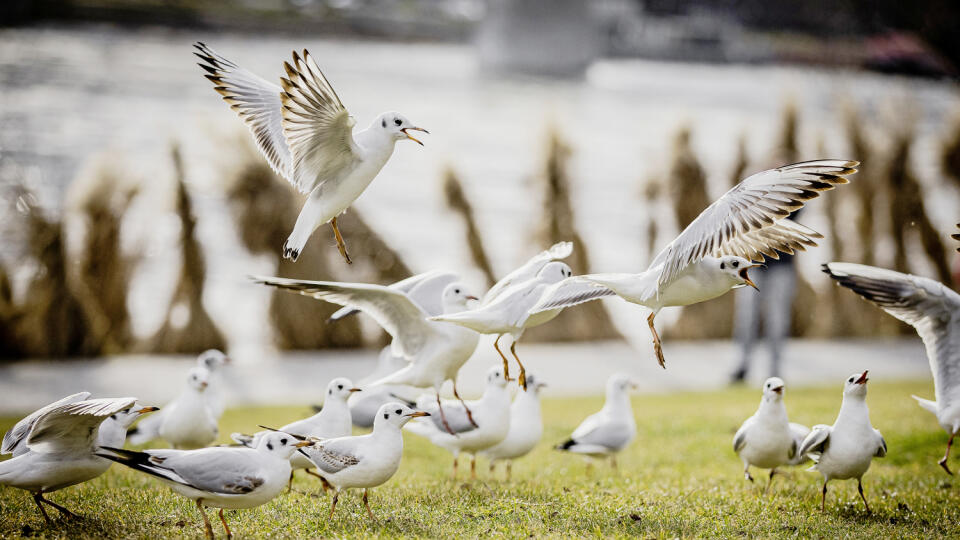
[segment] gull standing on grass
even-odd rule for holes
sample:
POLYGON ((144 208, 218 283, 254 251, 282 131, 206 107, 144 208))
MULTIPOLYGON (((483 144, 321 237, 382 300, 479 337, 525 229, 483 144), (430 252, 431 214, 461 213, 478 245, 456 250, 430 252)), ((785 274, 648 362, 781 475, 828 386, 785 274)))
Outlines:
POLYGON ((222 510, 252 508, 270 501, 284 489, 291 469, 290 459, 294 452, 312 444, 287 433, 275 432, 263 436, 254 450, 243 447, 218 447, 188 450, 157 449, 140 452, 108 447, 101 448, 96 455, 115 461, 133 469, 157 477, 179 494, 195 501, 196 507, 203 517, 206 537, 213 540, 214 535, 204 506, 220 508, 219 516, 228 538, 233 537, 222 510))
POLYGON ((598 458, 609 457, 611 466, 617 468, 616 454, 628 445, 636 437, 636 425, 628 391, 637 388, 637 384, 626 374, 615 374, 608 379, 606 386, 606 400, 602 410, 586 418, 574 431, 568 440, 556 446, 555 449, 598 458))
POLYGON ((570 277, 572 272, 569 266, 558 261, 569 256, 573 248, 571 242, 560 242, 536 255, 495 284, 484 297, 479 307, 472 310, 435 316, 429 320, 455 323, 483 334, 497 334, 494 345, 503 362, 504 377, 510 381, 508 360, 498 346, 499 339, 505 334, 510 334, 513 339, 510 349, 519 367, 519 383, 522 388, 526 388, 525 370, 516 353, 515 347, 525 330, 548 322, 560 314, 560 309, 531 314, 530 309, 537 303, 548 286, 570 277))
POLYGON ((832 426, 815 425, 799 449, 801 456, 809 453, 816 464, 809 469, 819 471, 824 479, 821 510, 825 511, 825 500, 828 482, 833 479, 857 479, 859 493, 869 514, 870 510, 863 492, 862 477, 868 470, 874 457, 886 457, 887 445, 880 432, 872 427, 866 402, 867 386, 867 370, 860 374, 853 374, 845 382, 842 404, 837 418, 832 426))
MULTIPOLYGON (((456 389, 456 380, 459 370, 474 352, 479 338, 477 332, 454 325, 429 321, 429 314, 406 294, 386 286, 370 284, 296 280, 271 277, 250 277, 254 282, 279 288, 329 302, 358 309, 368 314, 392 337, 391 351, 409 361, 406 367, 368 385, 370 387, 392 384, 434 389, 437 403, 440 403, 439 391, 444 382, 452 380, 454 395, 462 402, 456 389)), ((444 312, 456 312, 466 309, 468 300, 476 300, 461 283, 455 282, 444 287, 441 300, 444 312)), ((442 407, 439 411, 441 421, 446 425, 446 419, 442 407)), ((468 409, 468 417, 473 417, 468 409)))
POLYGON ((167 411, 159 428, 159 436, 173 447, 179 449, 192 449, 204 447, 213 442, 218 435, 218 420, 214 415, 212 408, 206 399, 205 392, 208 387, 210 374, 206 369, 197 367, 190 370, 184 390, 174 401, 164 407, 167 411))
POLYGON ((551 287, 531 312, 536 313, 567 307, 615 294, 631 303, 642 305, 652 310, 647 320, 658 362, 665 369, 661 340, 653 324, 656 316, 663 307, 689 305, 709 300, 746 285, 757 287, 748 277, 748 270, 761 265, 751 261, 763 261, 765 257, 778 258, 777 251, 791 254, 808 246, 815 246, 820 234, 787 218, 790 214, 821 193, 848 182, 846 177, 857 172, 858 161, 819 160, 792 164, 758 173, 745 179, 708 207, 655 258, 646 271, 636 274, 592 274, 569 278, 551 287))
MULTIPOLYGON (((476 478, 476 454, 492 447, 503 441, 510 429, 510 394, 507 388, 508 383, 500 367, 493 367, 488 371, 485 391, 480 399, 462 403, 447 401, 443 404, 452 431, 432 417, 428 420, 422 420, 409 425, 408 431, 427 438, 435 445, 446 449, 453 454, 453 478, 456 478, 458 457, 461 452, 471 453, 471 479, 476 478), (467 405, 473 412, 473 423, 467 413, 467 405)), ((417 407, 433 413, 440 404, 434 405, 429 398, 421 398, 418 402, 417 407)))
MULTIPOLYGON (((197 356, 196 366, 201 372, 205 370, 206 374, 207 387, 203 390, 203 395, 211 414, 216 423, 220 420, 225 408, 225 403, 222 389, 223 385, 222 378, 223 368, 230 364, 230 358, 220 350, 210 349, 197 356)), ((129 431, 128 437, 131 444, 140 445, 160 437, 160 428, 169 409, 175 409, 175 401, 167 404, 164 408, 140 421, 135 428, 129 431)))
POLYGON ((45 521, 52 522, 42 504, 53 507, 66 517, 73 518, 78 517, 62 506, 45 499, 43 495, 99 477, 112 463, 93 454, 102 445, 123 445, 127 427, 142 414, 157 409, 153 407, 137 407, 135 398, 86 399, 90 393, 84 392, 69 396, 26 417, 4 436, 3 453, 13 453, 14 457, 0 463, 0 484, 19 488, 30 492, 45 521), (105 426, 107 420, 112 417, 111 426, 105 426))
POLYGON ((370 519, 375 521, 368 500, 368 490, 384 483, 394 475, 399 467, 403 450, 403 426, 413 418, 429 416, 429 413, 417 411, 397 401, 382 405, 374 422, 373 430, 370 434, 329 439, 308 439, 314 443, 303 451, 316 466, 319 474, 336 488, 328 517, 332 520, 340 492, 344 489, 364 488, 363 501, 370 519))
MULTIPOLYGON (((322 409, 316 414, 308 418, 293 422, 281 427, 279 431, 304 437, 329 438, 336 438, 350 435, 352 431, 351 412, 347 402, 349 396, 362 390, 354 386, 350 380, 345 378, 335 378, 328 383, 326 395, 322 409)), ((309 474, 322 479, 324 478, 311 470, 315 465, 300 452, 292 454, 291 461, 292 468, 288 483, 288 488, 292 483, 294 474, 297 469, 303 469, 309 474)), ((248 447, 255 448, 262 437, 272 431, 262 431, 252 435, 237 433, 231 434, 231 439, 240 444, 248 447)))
POLYGON ((524 456, 534 449, 541 440, 543 429, 539 391, 547 385, 531 374, 527 374, 528 386, 526 390, 520 388, 510 407, 510 423, 507 435, 501 442, 494 446, 480 452, 480 455, 490 458, 489 466, 491 475, 495 474, 495 466, 498 461, 506 461, 506 479, 510 480, 513 460, 524 456))
POLYGON ((247 125, 272 169, 308 197, 292 232, 283 247, 283 256, 296 261, 313 232, 322 224, 330 222, 340 252, 347 263, 351 262, 336 219, 361 195, 392 155, 396 141, 408 139, 423 145, 408 132, 426 130, 416 126, 400 113, 386 112, 377 116, 367 129, 353 134, 355 121, 307 50, 292 53, 292 62, 283 62, 286 76, 280 78, 282 87, 269 82, 219 55, 199 41, 195 47, 206 77, 214 84, 214 88, 247 125))
POLYGON ((810 430, 803 425, 789 423, 783 396, 785 385, 782 379, 772 376, 764 382, 761 402, 756 412, 741 425, 733 438, 733 448, 744 464, 743 472, 746 479, 753 482, 749 469, 752 466, 769 470, 769 477, 765 492, 769 489, 774 475, 780 466, 800 463, 803 458, 798 449, 804 438, 810 430))
POLYGON ((937 463, 949 474, 953 474, 947 465, 953 440, 960 430, 960 295, 938 282, 930 279, 859 264, 831 262, 823 265, 823 270, 840 285, 852 290, 864 298, 874 303, 896 318, 914 327, 924 343, 934 383, 935 401, 913 396, 922 408, 936 415, 938 421, 949 436, 945 456, 937 463))

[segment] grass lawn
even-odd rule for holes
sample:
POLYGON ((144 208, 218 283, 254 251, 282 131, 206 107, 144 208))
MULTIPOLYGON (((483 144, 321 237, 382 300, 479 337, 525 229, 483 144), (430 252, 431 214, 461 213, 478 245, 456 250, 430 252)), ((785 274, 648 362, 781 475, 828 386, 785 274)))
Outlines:
MULTIPOLYGON (((451 456, 421 439, 407 433, 404 461, 396 477, 371 493, 371 505, 380 522, 369 523, 357 491, 342 495, 334 520, 327 520, 329 501, 315 479, 300 472, 294 488, 305 493, 288 493, 259 508, 227 512, 229 523, 238 537, 419 537, 542 536, 557 537, 642 536, 646 537, 769 536, 899 538, 960 536, 960 480, 947 476, 935 462, 943 455, 946 437, 933 416, 917 406, 909 394, 933 397, 932 382, 871 383, 868 398, 874 426, 884 434, 890 449, 887 458, 875 460, 863 483, 874 514, 866 515, 853 481, 832 481, 825 514, 819 511, 820 475, 801 466, 775 478, 770 494, 763 496, 760 470, 756 486, 743 479, 740 463, 731 448, 731 437, 743 419, 753 413, 759 400, 759 389, 741 388, 714 392, 633 397, 639 437, 619 458, 619 471, 599 462, 590 471, 582 458, 552 450, 586 415, 601 407, 601 397, 544 400, 545 432, 543 443, 532 454, 514 464, 512 482, 489 476, 485 463, 479 464, 480 481, 468 482, 468 467, 460 467, 460 478, 451 481, 451 456)), ((191 503, 152 478, 116 465, 97 480, 54 493, 49 498, 87 517, 79 524, 61 520, 48 529, 27 492, 0 486, 0 537, 36 536, 136 538, 203 537, 202 521, 191 503)), ((807 424, 832 423, 841 401, 841 381, 828 388, 788 388, 786 398, 790 419, 807 424)), ((278 426, 308 413, 307 407, 265 407, 228 410, 221 424, 223 436, 261 424, 278 426)), ((17 419, 0 418, 0 429, 7 430, 17 419)), ((960 457, 951 460, 952 469, 960 469, 960 457)), ((210 511, 218 538, 223 533, 210 511)))

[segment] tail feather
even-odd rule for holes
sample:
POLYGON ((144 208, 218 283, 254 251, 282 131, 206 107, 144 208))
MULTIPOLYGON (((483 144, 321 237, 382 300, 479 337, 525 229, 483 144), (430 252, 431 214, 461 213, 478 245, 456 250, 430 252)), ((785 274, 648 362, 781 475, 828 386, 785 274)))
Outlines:
POLYGON ((568 439, 568 440, 555 446, 554 445, 554 449, 563 451, 567 451, 572 447, 577 444, 573 439, 568 439))
POLYGON ((96 451, 95 455, 124 465, 131 468, 162 479, 198 489, 185 480, 179 475, 173 471, 159 466, 164 460, 164 458, 153 456, 146 452, 134 451, 111 447, 103 446, 96 451))
POLYGON ((230 439, 243 446, 252 448, 255 441, 255 437, 256 436, 237 432, 235 432, 230 435, 230 439))
POLYGON ((921 398, 915 395, 910 396, 916 400, 921 407, 926 410, 936 415, 938 411, 937 402, 921 398))

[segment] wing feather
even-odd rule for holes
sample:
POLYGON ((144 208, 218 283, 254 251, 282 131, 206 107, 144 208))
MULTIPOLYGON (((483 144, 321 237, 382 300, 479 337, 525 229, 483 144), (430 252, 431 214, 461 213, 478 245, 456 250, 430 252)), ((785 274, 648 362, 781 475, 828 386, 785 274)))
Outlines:
POLYGON ((13 454, 15 457, 29 451, 24 443, 39 418, 50 411, 62 405, 73 403, 87 399, 91 394, 88 392, 81 392, 64 397, 57 401, 47 405, 25 417, 14 425, 4 436, 2 444, 0 448, 0 454, 13 454))
POLYGON ((792 212, 802 207, 806 201, 818 196, 822 192, 848 182, 846 176, 855 173, 859 162, 840 160, 820 160, 793 164, 755 174, 744 180, 708 207, 672 242, 651 262, 650 269, 663 264, 658 283, 660 288, 669 283, 689 265, 697 262, 707 256, 725 253, 732 248, 755 257, 774 250, 790 253, 801 245, 816 245, 814 241, 819 235, 797 224, 780 225, 792 212), (775 235, 758 233, 772 227, 776 229, 775 235))
POLYGON ((322 471, 329 474, 333 474, 360 463, 360 458, 355 456, 343 439, 335 439, 325 442, 321 441, 316 443, 312 446, 306 447, 304 450, 310 460, 322 471))
POLYGON ((552 261, 564 259, 572 253, 573 247, 572 242, 562 241, 539 253, 531 258, 521 266, 510 273, 491 287, 481 300, 481 305, 487 305, 493 302, 507 289, 514 285, 534 278, 545 265, 552 261))
POLYGON ((124 409, 134 405, 136 398, 127 397, 123 398, 108 398, 87 400, 64 404, 48 411, 37 419, 26 440, 26 445, 31 451, 43 453, 76 452, 87 452, 93 450, 99 427, 104 419, 124 409))

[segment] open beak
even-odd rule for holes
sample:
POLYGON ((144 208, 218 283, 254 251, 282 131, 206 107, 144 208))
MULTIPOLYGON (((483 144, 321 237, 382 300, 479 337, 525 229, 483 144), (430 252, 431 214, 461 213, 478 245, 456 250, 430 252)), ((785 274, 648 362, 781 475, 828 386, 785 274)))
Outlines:
POLYGON ((315 443, 311 440, 304 440, 299 442, 294 445, 294 446, 299 449, 304 447, 311 446, 315 443))
POLYGON ((404 416, 413 417, 424 417, 431 416, 430 413, 425 412, 421 411, 416 411, 414 412, 406 415, 404 416))
POLYGON ((865 384, 868 380, 867 376, 868 372, 869 371, 865 370, 860 377, 860 378, 855 381, 855 384, 865 384))
POLYGON ((783 390, 783 386, 779 386, 772 389, 772 390, 778 394, 782 394, 783 390))
POLYGON ((479 300, 479 298, 475 296, 471 295, 469 295, 465 297, 467 298, 465 299, 470 300, 479 300))
POLYGON ((749 266, 742 268, 739 272, 740 277, 746 284, 752 287, 757 290, 759 290, 756 284, 752 281, 748 275, 748 269, 755 268, 762 265, 757 264, 749 266))
POLYGON ((423 146, 422 142, 409 134, 410 130, 423 132, 429 135, 429 133, 426 129, 418 127, 411 127, 409 128, 403 128, 401 131, 406 135, 408 139, 412 140, 423 146))
POLYGON ((152 406, 148 406, 140 409, 136 411, 138 414, 145 414, 151 412, 153 412, 159 410, 159 407, 152 406))
POLYGON ((359 392, 363 390, 361 388, 353 387, 355 388, 350 388, 349 391, 351 393, 355 392, 359 392))

